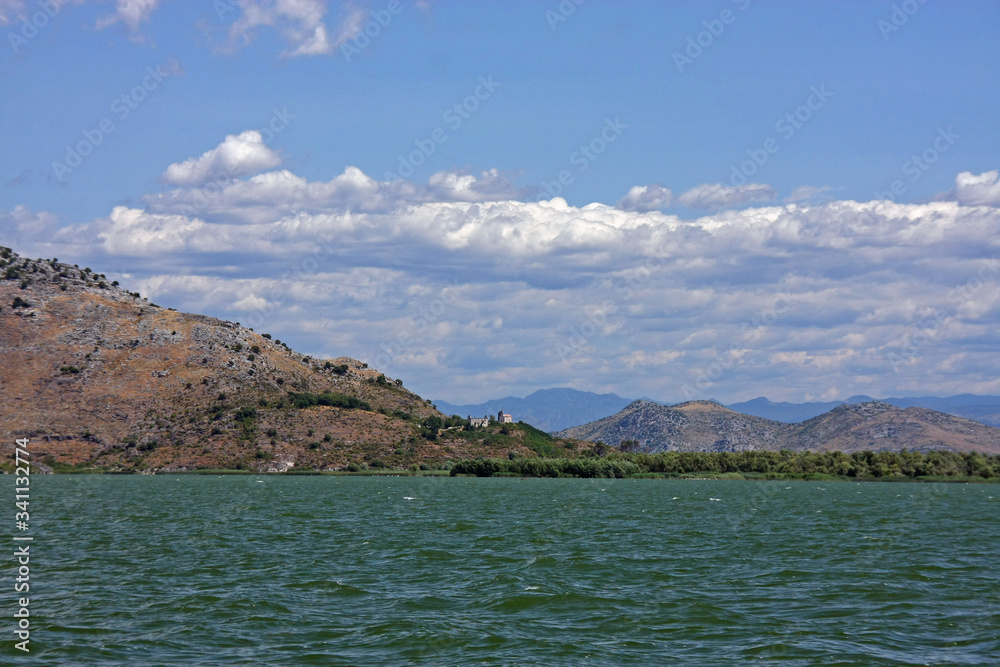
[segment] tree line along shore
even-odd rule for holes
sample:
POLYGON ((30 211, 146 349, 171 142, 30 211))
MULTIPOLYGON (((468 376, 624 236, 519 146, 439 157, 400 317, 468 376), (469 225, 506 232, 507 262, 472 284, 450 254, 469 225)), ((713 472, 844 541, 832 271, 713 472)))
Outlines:
POLYGON ((752 479, 840 479, 851 480, 1000 481, 1000 456, 978 453, 958 453, 940 450, 925 452, 908 451, 896 452, 818 452, 781 450, 709 453, 703 452, 683 452, 643 453, 613 452, 601 457, 555 458, 530 457, 488 458, 458 461, 451 468, 450 475, 543 477, 614 478, 639 477, 678 477, 707 476, 752 479))

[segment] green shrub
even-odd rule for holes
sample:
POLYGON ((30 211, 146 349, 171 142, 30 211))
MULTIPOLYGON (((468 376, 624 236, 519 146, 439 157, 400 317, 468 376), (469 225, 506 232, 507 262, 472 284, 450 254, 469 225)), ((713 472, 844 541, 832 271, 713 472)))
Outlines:
POLYGON ((317 406, 325 406, 373 411, 371 405, 355 397, 337 393, 327 392, 316 394, 305 392, 289 392, 288 397, 294 407, 301 409, 317 406))

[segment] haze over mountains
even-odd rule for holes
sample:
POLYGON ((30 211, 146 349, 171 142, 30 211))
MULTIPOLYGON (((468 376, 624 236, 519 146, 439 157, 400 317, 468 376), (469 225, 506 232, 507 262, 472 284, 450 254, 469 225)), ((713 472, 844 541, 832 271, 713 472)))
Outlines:
POLYGON ((510 396, 477 404, 465 405, 454 405, 441 400, 434 402, 438 409, 445 414, 478 417, 485 415, 494 415, 501 410, 511 414, 515 420, 523 420, 544 431, 551 432, 588 422, 617 412, 633 401, 612 393, 600 394, 567 388, 540 389, 523 398, 510 396))
MULTIPOLYGON (((539 390, 523 398, 511 396, 472 405, 454 405, 441 400, 434 402, 443 413, 478 416, 493 414, 502 409, 514 415, 515 420, 521 419, 549 432, 559 431, 612 415, 634 401, 613 393, 601 394, 566 388, 539 390)), ((763 397, 725 405, 733 411, 785 423, 797 423, 821 415, 841 405, 869 402, 877 400, 900 408, 921 407, 973 420, 991 426, 1000 426, 1000 396, 964 394, 950 397, 907 397, 878 399, 865 395, 853 396, 843 401, 794 403, 786 402, 773 402, 763 397)))

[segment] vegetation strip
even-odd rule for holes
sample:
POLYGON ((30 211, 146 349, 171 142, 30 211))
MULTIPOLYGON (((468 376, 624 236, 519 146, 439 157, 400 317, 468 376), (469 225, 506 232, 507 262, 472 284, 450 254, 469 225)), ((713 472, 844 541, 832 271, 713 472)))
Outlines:
POLYGON ((840 452, 794 452, 783 450, 711 453, 693 452, 669 452, 654 454, 630 453, 612 453, 605 457, 555 458, 486 458, 458 461, 451 467, 451 475, 546 477, 619 478, 639 476, 727 476, 731 478, 786 479, 866 479, 950 481, 969 481, 1000 480, 1000 456, 977 453, 959 454, 945 451, 917 452, 858 452, 851 454, 840 452))

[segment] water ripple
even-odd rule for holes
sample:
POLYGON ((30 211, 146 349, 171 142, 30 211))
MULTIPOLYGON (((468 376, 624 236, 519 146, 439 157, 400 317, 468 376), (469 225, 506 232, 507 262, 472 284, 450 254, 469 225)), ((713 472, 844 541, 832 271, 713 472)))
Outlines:
POLYGON ((652 480, 559 480, 287 477, 158 477, 42 477, 33 490, 41 515, 36 540, 39 568, 32 571, 34 657, 42 664, 142 665, 513 664, 726 664, 747 659, 765 664, 996 665, 1000 649, 1000 533, 993 486, 825 483, 822 489, 809 484, 652 480))

